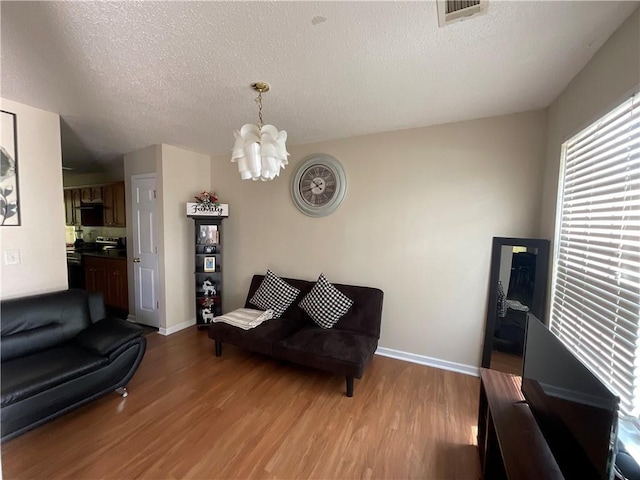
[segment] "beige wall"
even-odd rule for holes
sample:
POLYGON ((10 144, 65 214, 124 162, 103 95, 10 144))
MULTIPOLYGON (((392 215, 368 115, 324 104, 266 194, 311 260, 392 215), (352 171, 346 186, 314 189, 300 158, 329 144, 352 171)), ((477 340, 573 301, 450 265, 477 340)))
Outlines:
POLYGON ((214 158, 212 182, 222 202, 230 204, 230 216, 225 222, 224 311, 242 306, 251 276, 269 268, 284 276, 314 280, 323 271, 332 282, 379 287, 385 294, 380 346, 469 366, 479 365, 486 310, 491 242, 493 236, 529 237, 535 233, 539 216, 542 167, 544 158, 546 121, 545 112, 540 111, 338 140, 290 148, 290 166, 273 182, 241 181, 235 164, 230 163, 228 156, 214 158), (298 162, 311 153, 328 153, 342 161, 349 184, 345 201, 335 213, 325 218, 309 218, 298 211, 290 199, 291 178, 298 162))
POLYGON ((184 327, 186 323, 195 324, 194 249, 194 221, 186 217, 186 202, 190 201, 199 192, 210 189, 211 167, 211 157, 206 155, 163 144, 161 148, 161 163, 162 181, 158 183, 159 189, 159 202, 162 212, 162 224, 161 228, 163 241, 162 253, 159 260, 162 265, 160 279, 160 298, 165 300, 165 308, 161 310, 161 325, 167 330, 163 333, 170 333, 177 328, 184 327))
POLYGON ((543 196, 539 235, 553 241, 554 233, 561 146, 567 140, 630 96, 633 91, 637 92, 640 85, 640 9, 637 9, 609 39, 550 106, 548 110, 548 128, 546 162, 544 171, 543 196))
MULTIPOLYGON (((63 171, 63 183, 64 187, 77 187, 81 186, 103 184, 122 181, 122 174, 117 172, 89 173, 76 173, 72 171, 63 171)), ((121 163, 124 160, 120 160, 121 163)))
POLYGON ((62 170, 60 130, 60 118, 56 114, 0 98, 1 109, 17 114, 17 147, 21 226, 0 227, 0 236, 3 262, 1 275, 0 298, 4 299, 68 288, 65 248, 65 217, 62 190, 62 170), (8 249, 20 249, 21 264, 4 266, 4 252, 8 249))

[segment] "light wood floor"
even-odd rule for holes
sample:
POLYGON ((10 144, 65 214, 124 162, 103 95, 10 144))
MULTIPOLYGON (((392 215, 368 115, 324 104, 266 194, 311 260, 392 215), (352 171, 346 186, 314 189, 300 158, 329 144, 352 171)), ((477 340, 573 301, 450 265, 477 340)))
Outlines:
POLYGON ((343 378, 273 360, 225 345, 222 358, 214 357, 212 341, 194 327, 167 337, 150 334, 148 349, 140 368, 129 385, 130 396, 124 400, 113 393, 2 445, 3 479, 103 478, 196 479, 306 479, 477 479, 481 473, 475 439, 480 379, 375 355, 362 380, 356 380, 354 398, 346 398, 343 378))

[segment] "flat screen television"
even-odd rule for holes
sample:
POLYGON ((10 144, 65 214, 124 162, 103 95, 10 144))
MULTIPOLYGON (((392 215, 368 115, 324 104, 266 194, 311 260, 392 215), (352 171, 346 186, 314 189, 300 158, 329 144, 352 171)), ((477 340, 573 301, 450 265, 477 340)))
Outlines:
POLYGON ((545 325, 532 315, 528 315, 521 390, 565 478, 570 479, 613 479, 614 471, 618 418, 619 397, 613 393, 575 356, 565 346, 545 325))

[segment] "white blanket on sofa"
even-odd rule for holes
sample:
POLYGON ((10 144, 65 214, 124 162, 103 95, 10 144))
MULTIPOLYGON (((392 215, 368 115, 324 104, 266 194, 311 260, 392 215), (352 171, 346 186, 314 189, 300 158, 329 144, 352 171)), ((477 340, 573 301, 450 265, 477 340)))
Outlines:
POLYGON ((273 316, 273 310, 266 310, 266 311, 244 308, 240 308, 224 315, 213 318, 213 322, 222 322, 246 330, 257 327, 259 325, 263 322, 272 318, 273 316))

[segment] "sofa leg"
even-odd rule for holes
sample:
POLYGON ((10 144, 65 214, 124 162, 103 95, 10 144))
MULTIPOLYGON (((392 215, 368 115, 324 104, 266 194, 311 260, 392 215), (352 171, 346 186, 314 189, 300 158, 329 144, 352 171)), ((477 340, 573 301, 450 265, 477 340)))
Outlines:
POLYGON ((353 397, 354 379, 353 377, 346 376, 346 393, 347 397, 353 397))
POLYGON ((116 393, 117 393, 123 397, 121 398, 125 398, 128 396, 128 392, 126 387, 121 387, 117 389, 116 388, 116 393))
POLYGON ((222 342, 218 340, 215 340, 215 353, 216 357, 220 357, 222 354, 222 342))

